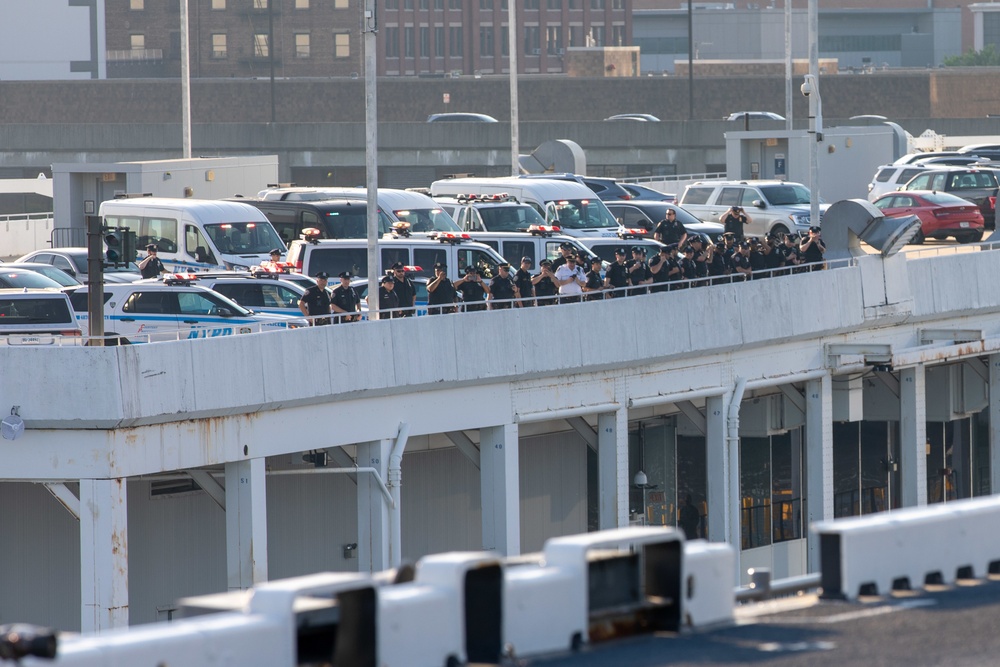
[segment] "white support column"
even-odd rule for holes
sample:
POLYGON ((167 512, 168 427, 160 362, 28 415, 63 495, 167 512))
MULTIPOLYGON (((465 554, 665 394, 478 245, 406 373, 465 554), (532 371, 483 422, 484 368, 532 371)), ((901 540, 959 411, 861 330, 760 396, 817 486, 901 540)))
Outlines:
POLYGON ((925 366, 920 365, 900 370, 900 460, 901 474, 900 502, 902 507, 922 506, 927 504, 926 433, 926 413, 925 366))
POLYGON ((995 495, 1000 494, 1000 353, 989 356, 988 394, 989 398, 989 438, 991 489, 991 494, 995 495))
MULTIPOLYGON (((357 546, 358 572, 378 572, 390 568, 389 555, 389 508, 378 484, 372 474, 362 474, 357 476, 358 536, 357 546)), ((387 477, 388 464, 393 442, 390 438, 357 444, 356 457, 358 466, 376 468, 384 482, 387 477)))
POLYGON ((520 512, 519 451, 518 424, 507 424, 499 426, 480 429, 480 464, 483 546, 484 550, 496 552, 496 556, 514 556, 520 554, 520 512))
POLYGON ((115 628, 128 627, 128 550, 127 527, 127 487, 125 479, 97 480, 80 480, 80 535, 82 632, 98 633, 115 628))
POLYGON ((727 407, 729 394, 715 396, 706 398, 706 444, 707 496, 708 540, 716 542, 725 542, 727 534, 727 513, 730 503, 728 499, 728 460, 726 454, 726 429, 727 407))
MULTIPOLYGON (((833 401, 831 376, 827 375, 822 378, 806 382, 806 413, 805 440, 806 478, 806 531, 813 522, 833 519, 833 448, 832 425, 833 401)), ((818 572, 820 567, 818 538, 807 531, 808 572, 818 572)))
POLYGON ((257 458, 225 464, 227 568, 228 590, 247 590, 255 584, 267 581, 267 543, 265 458, 257 458))
POLYGON ((604 530, 629 526, 629 490, 630 486, 628 452, 628 416, 627 407, 623 407, 613 412, 598 414, 598 463, 599 529, 604 530))

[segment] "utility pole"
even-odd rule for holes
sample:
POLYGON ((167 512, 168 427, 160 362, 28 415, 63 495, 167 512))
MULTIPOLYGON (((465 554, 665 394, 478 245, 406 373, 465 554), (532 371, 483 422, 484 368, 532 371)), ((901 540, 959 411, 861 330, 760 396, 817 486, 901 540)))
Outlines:
POLYGON ((367 199, 368 291, 370 320, 378 320, 378 295, 380 272, 380 255, 378 247, 378 208, 377 197, 378 183, 377 112, 376 76, 377 62, 377 20, 375 0, 365 0, 362 23, 364 51, 365 77, 366 175, 367 199))
POLYGON ((103 273, 103 234, 102 217, 95 215, 87 215, 88 280, 88 302, 89 346, 104 346, 104 315, 103 288, 104 284, 103 273))
POLYGON ((518 73, 516 4, 516 0, 509 0, 508 7, 508 43, 510 76, 511 130, 511 176, 520 176, 519 149, 519 123, 518 88, 518 73))
POLYGON ((189 19, 188 8, 188 0, 180 0, 181 44, 180 43, 181 53, 182 120, 182 157, 189 160, 192 155, 191 124, 190 81, 189 19))

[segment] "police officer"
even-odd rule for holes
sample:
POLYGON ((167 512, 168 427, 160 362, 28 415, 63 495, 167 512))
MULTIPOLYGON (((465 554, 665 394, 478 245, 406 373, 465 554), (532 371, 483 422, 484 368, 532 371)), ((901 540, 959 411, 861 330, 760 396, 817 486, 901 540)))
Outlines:
POLYGON ((534 286, 537 305, 541 306, 546 305, 551 305, 557 302, 556 298, 557 288, 554 272, 552 269, 553 262, 547 258, 541 260, 539 273, 535 275, 532 279, 534 286))
POLYGON ((625 291, 619 288, 625 288, 629 283, 629 274, 625 265, 626 253, 625 248, 615 248, 615 261, 608 268, 605 275, 605 289, 615 290, 609 293, 610 298, 616 298, 625 296, 625 291))
POLYGON ((630 295, 646 294, 648 290, 644 286, 652 283, 652 275, 645 260, 645 251, 643 247, 639 246, 633 246, 631 250, 632 254, 632 259, 625 264, 628 271, 630 283, 634 286, 641 287, 640 289, 629 290, 630 295))
POLYGON ((815 271, 824 268, 823 263, 823 258, 826 248, 821 236, 821 232, 820 227, 816 226, 809 227, 808 236, 803 239, 800 245, 800 250, 801 260, 803 264, 810 264, 809 270, 815 271))
POLYGON ((350 285, 350 281, 352 274, 347 271, 339 273, 341 284, 333 290, 331 301, 332 311, 342 315, 335 315, 334 320, 335 323, 358 321, 360 317, 360 299, 357 293, 350 285))
POLYGON ((415 306, 416 288, 413 282, 407 275, 404 265, 400 262, 396 262, 392 267, 395 284, 393 290, 397 297, 399 306, 398 317, 411 317, 415 315, 415 306))
POLYGON ((428 315, 435 315, 455 312, 456 292, 454 285, 447 276, 447 266, 440 262, 434 264, 435 278, 427 284, 428 296, 428 315))
POLYGON ((161 260, 157 256, 157 246, 153 244, 146 245, 147 257, 142 260, 138 265, 143 279, 158 277, 162 273, 168 272, 161 260))
POLYGON ((520 300, 518 304, 522 307, 534 306, 534 286, 531 273, 532 262, 532 258, 526 256, 521 258, 520 267, 514 275, 514 282, 517 287, 520 300))
POLYGON ((731 262, 733 269, 733 281, 736 282, 742 280, 750 280, 752 273, 752 266, 750 260, 751 244, 747 239, 738 244, 737 251, 732 255, 731 262))
POLYGON ((321 271, 315 275, 316 285, 310 286, 303 295, 298 302, 299 309, 306 317, 310 318, 310 324, 314 326, 327 325, 331 323, 330 314, 332 310, 330 296, 326 289, 328 281, 328 274, 321 271))
POLYGON ((566 264, 569 256, 575 254, 575 248, 572 243, 566 242, 562 242, 559 246, 560 256, 553 260, 551 268, 553 274, 562 266, 566 264))
POLYGON ((683 246, 688 237, 686 229, 676 218, 676 212, 673 208, 668 208, 665 219, 661 220, 654 228, 653 233, 653 238, 658 241, 665 244, 677 243, 679 246, 683 246))
POLYGON ((378 294, 378 307, 380 319, 386 319, 400 317, 399 304, 398 298, 394 290, 396 282, 393 276, 389 275, 385 275, 380 280, 380 284, 378 294))
POLYGON ((719 220, 724 224, 726 233, 731 233, 737 242, 742 241, 744 237, 744 226, 752 223, 752 219, 741 206, 735 205, 719 216, 719 220))
POLYGON ((277 264, 279 264, 283 253, 281 249, 276 248, 269 251, 270 260, 275 269, 277 268, 277 264))
POLYGON ((455 283, 455 289, 462 293, 465 310, 469 312, 486 310, 486 297, 490 292, 489 286, 484 283, 480 274, 475 266, 466 266, 464 277, 455 283))
POLYGON ((602 293, 604 289, 604 279, 601 272, 603 262, 600 257, 595 255, 590 258, 591 269, 586 274, 583 290, 586 294, 585 301, 591 301, 601 300, 606 296, 602 293))
POLYGON ((694 267, 694 278, 704 278, 708 276, 708 255, 704 248, 704 241, 700 235, 694 233, 689 240, 689 245, 692 251, 691 257, 694 267))
POLYGON ((671 263, 671 247, 676 244, 671 244, 666 246, 661 247, 657 255, 650 259, 649 264, 649 269, 652 276, 652 285, 649 292, 656 293, 667 291, 668 288, 667 283, 670 279, 671 263))
POLYGON ((513 301, 518 295, 519 290, 510 274, 510 265, 506 263, 498 265, 498 275, 491 280, 489 287, 489 292, 491 296, 491 309, 508 309, 512 307, 513 301))
POLYGON ((796 267, 800 262, 799 253, 799 240, 796 234, 786 234, 783 239, 783 243, 779 246, 778 250, 781 254, 783 259, 783 264, 787 269, 784 273, 790 273, 796 270, 792 267, 796 267))

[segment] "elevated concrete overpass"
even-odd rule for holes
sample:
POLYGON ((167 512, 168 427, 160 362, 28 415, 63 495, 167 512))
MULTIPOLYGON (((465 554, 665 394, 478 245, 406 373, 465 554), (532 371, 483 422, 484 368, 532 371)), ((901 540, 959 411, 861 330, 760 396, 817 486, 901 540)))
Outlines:
POLYGON ((740 566, 768 564, 778 577, 805 572, 816 560, 816 546, 801 530, 791 539, 752 540, 740 444, 791 431, 802 497, 798 499, 799 526, 835 515, 835 429, 844 422, 887 421, 899 455, 889 507, 929 502, 928 422, 945 423, 984 414, 987 479, 968 495, 1000 490, 1000 393, 985 390, 1000 378, 999 248, 983 244, 976 251, 917 258, 865 256, 815 272, 591 303, 365 323, 236 337, 111 348, 0 348, 0 406, 17 405, 28 429, 16 441, 0 440, 4 471, 0 499, 15 512, 0 522, 8 538, 0 554, 0 585, 11 591, 10 617, 71 627, 76 613, 65 592, 76 582, 84 630, 161 618, 180 595, 244 588, 264 579, 319 569, 382 569, 393 561, 447 548, 486 549, 513 556, 549 536, 640 521, 676 522, 671 494, 693 484, 704 497, 705 537, 743 547, 740 566), (636 424, 668 425, 670 442, 697 442, 704 483, 682 479, 659 501, 640 488, 638 518, 633 475, 653 450, 635 441, 636 424), (59 568, 58 588, 28 595, 40 577, 59 568), (663 502, 664 513, 654 514, 646 502, 663 502), (324 466, 353 473, 321 475, 324 466), (62 508, 80 520, 78 532, 62 508), (383 495, 396 498, 397 515, 383 495))

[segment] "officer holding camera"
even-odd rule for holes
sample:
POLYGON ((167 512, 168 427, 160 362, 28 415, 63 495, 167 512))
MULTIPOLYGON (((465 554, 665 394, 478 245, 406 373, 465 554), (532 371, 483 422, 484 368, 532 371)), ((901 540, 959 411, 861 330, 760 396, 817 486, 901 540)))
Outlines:
POLYGON ((720 216, 719 221, 724 224, 726 233, 732 233, 736 242, 742 241, 744 237, 744 226, 752 223, 752 219, 741 206, 734 205, 720 216))
POLYGON ((822 264, 824 255, 826 248, 821 236, 821 231, 819 226, 813 226, 809 228, 808 236, 801 241, 800 250, 802 263, 811 264, 810 270, 821 270, 825 267, 822 264))
POLYGON ((481 311, 486 309, 486 295, 490 293, 490 288, 482 279, 481 274, 475 266, 466 266, 464 277, 455 283, 455 288, 462 293, 466 312, 481 311))

